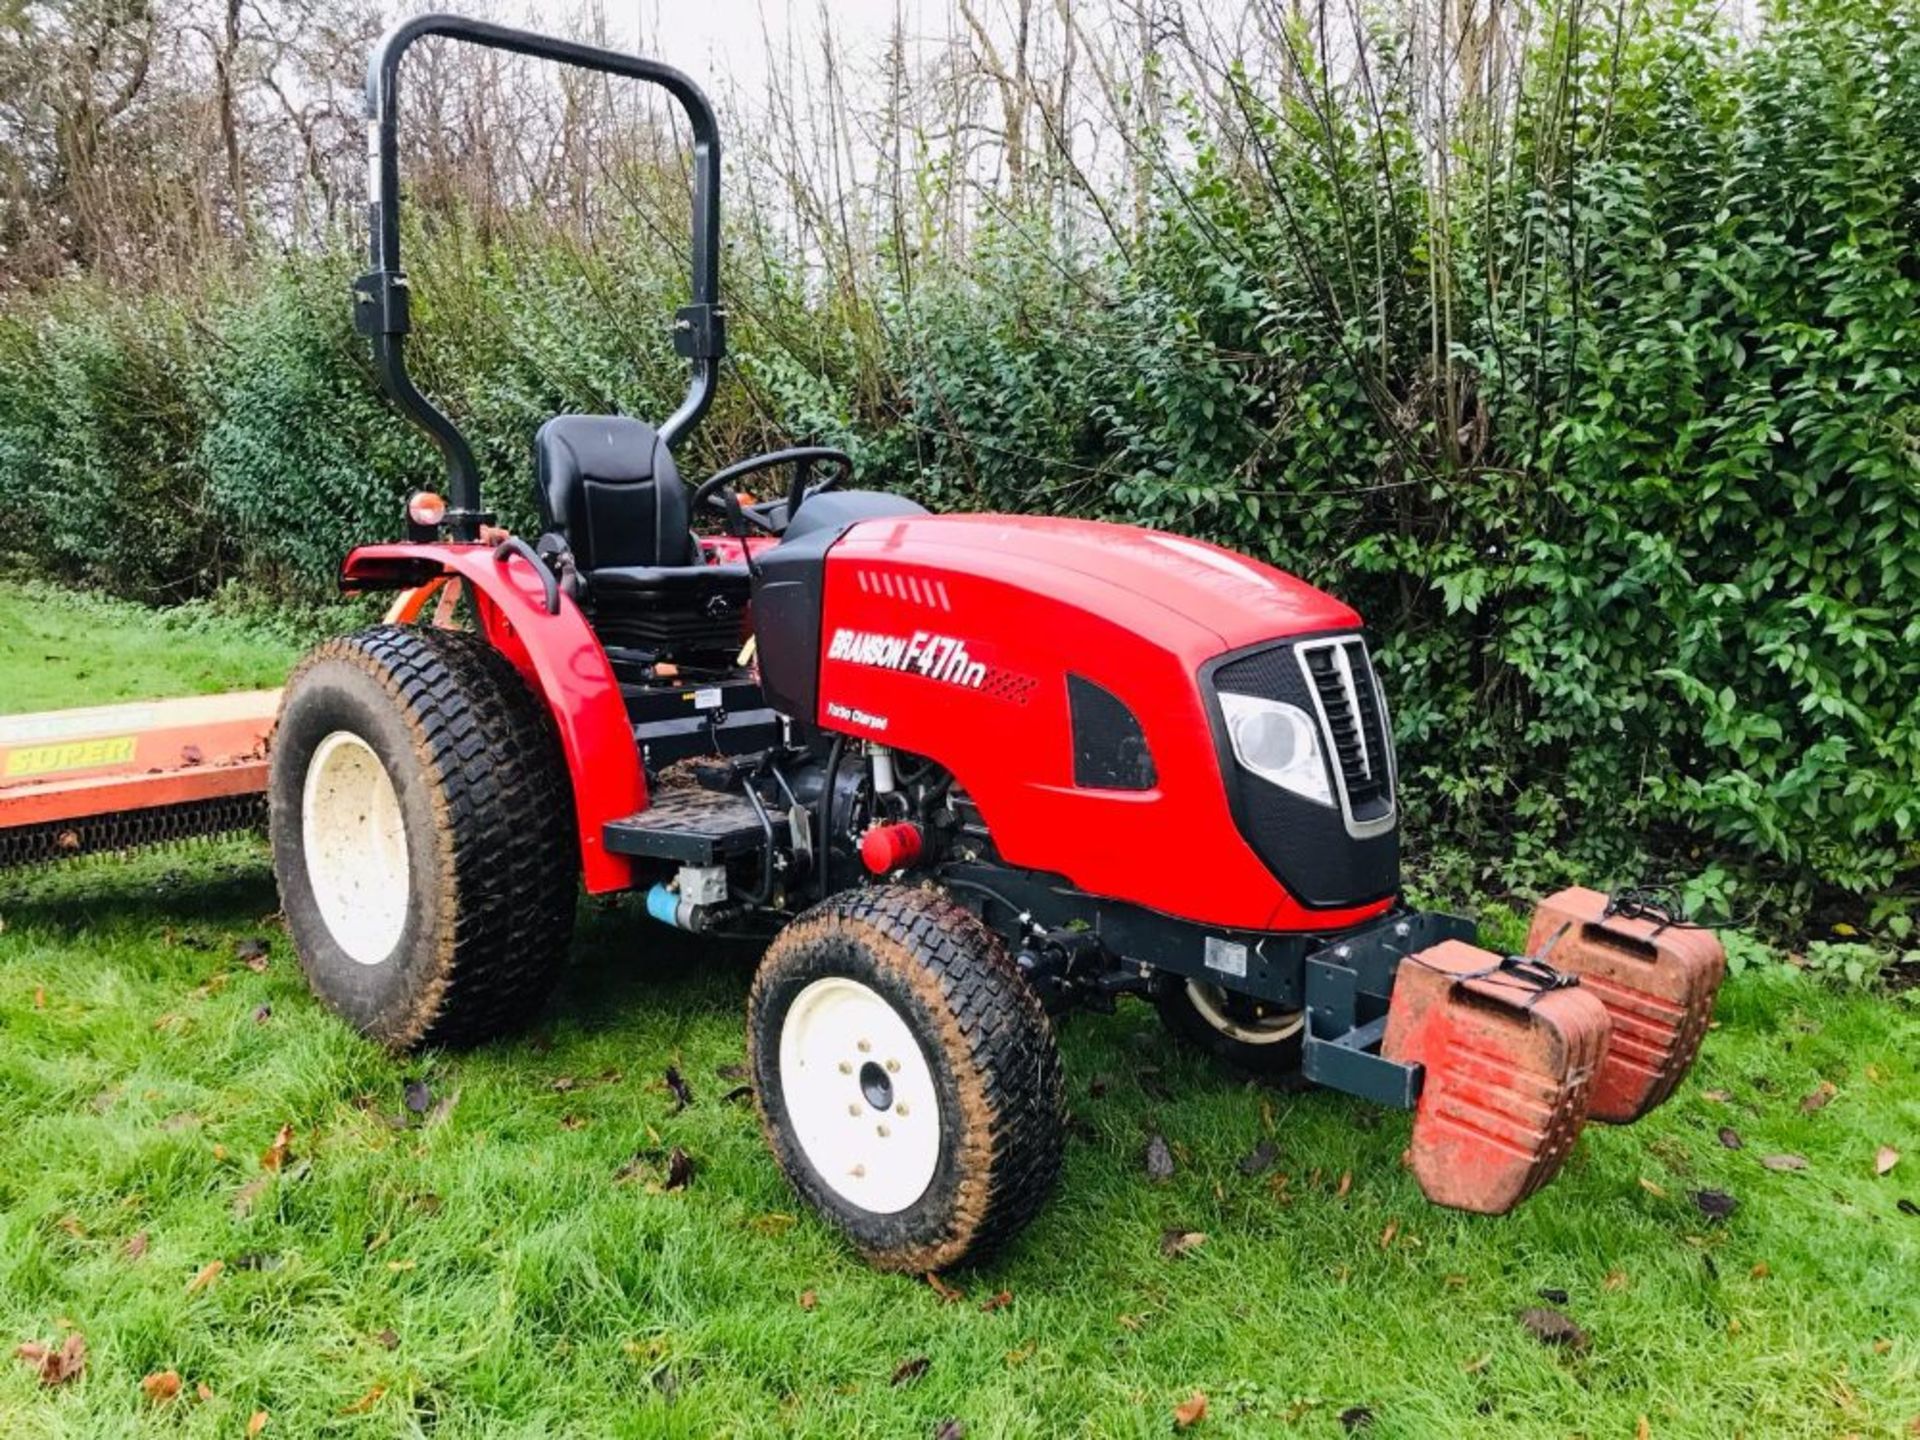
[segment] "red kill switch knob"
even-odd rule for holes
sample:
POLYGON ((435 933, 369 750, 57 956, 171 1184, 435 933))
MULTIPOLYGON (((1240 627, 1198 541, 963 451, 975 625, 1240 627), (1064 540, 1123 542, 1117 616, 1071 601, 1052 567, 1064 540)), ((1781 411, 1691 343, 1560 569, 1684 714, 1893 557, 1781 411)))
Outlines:
POLYGON ((923 847, 922 833, 919 826, 911 823, 896 823, 877 826, 867 831, 860 841, 861 858, 869 870, 877 876, 911 864, 920 857, 923 847))

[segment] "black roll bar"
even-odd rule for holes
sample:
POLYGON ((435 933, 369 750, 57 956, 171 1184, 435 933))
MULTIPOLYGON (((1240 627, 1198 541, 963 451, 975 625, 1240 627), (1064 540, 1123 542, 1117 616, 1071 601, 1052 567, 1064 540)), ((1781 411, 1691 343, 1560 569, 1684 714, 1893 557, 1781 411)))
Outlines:
POLYGON ((693 372, 686 398, 660 428, 662 439, 671 445, 698 423, 712 402, 725 345, 724 313, 719 304, 719 207, 721 150, 716 117, 703 92, 686 74, 666 65, 636 56, 453 15, 428 14, 397 24, 382 37, 369 60, 365 97, 370 163, 370 272, 354 283, 355 327, 371 339, 380 384, 394 404, 433 441, 446 462, 449 494, 446 521, 455 540, 472 541, 491 516, 480 508, 480 479, 470 444, 452 420, 416 389, 406 370, 402 339, 410 329, 407 280, 400 258, 398 150, 398 71, 404 52, 421 37, 439 36, 645 81, 665 88, 685 111, 693 133, 692 303, 675 313, 674 339, 677 352, 691 361, 693 372))

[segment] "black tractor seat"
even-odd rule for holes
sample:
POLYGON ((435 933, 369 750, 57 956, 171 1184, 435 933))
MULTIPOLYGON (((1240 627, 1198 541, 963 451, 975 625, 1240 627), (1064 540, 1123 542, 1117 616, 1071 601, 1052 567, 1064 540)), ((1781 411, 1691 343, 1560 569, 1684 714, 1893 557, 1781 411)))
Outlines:
POLYGON ((536 502, 545 528, 570 556, 577 596, 605 644, 643 649, 661 657, 737 650, 743 641, 743 618, 751 587, 746 566, 705 564, 690 525, 687 490, 668 449, 653 427, 627 416, 559 415, 542 426, 534 440, 536 502))

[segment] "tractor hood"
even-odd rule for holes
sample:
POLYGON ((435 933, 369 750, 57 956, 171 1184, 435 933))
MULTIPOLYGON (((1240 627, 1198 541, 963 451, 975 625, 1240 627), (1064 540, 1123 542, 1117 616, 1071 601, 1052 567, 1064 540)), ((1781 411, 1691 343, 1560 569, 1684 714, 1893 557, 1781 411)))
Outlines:
POLYGON ((1128 525, 1052 517, 927 516, 865 521, 848 531, 835 550, 840 553, 941 562, 975 576, 1044 595, 1125 622, 1136 632, 1191 655, 1200 647, 1212 654, 1286 636, 1359 628, 1361 618, 1347 605, 1281 570, 1202 541, 1128 525))

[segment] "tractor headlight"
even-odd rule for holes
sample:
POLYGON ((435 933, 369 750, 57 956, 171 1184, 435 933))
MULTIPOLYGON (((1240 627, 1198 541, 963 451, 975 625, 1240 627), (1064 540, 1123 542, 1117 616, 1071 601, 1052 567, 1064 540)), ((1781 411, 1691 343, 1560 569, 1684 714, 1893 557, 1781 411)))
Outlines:
POLYGON ((1218 695, 1234 754, 1243 767, 1287 791, 1329 807, 1335 802, 1315 723, 1303 709, 1283 702, 1221 691, 1218 695))

